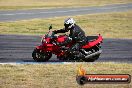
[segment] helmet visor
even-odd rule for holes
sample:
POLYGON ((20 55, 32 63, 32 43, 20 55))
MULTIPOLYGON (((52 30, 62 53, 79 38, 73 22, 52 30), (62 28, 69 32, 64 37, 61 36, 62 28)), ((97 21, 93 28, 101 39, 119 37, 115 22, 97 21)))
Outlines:
POLYGON ((65 28, 67 28, 72 24, 64 24, 65 28))

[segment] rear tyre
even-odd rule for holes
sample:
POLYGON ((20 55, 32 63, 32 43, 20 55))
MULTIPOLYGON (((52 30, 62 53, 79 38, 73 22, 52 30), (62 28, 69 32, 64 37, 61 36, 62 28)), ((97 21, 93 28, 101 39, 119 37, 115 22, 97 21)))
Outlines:
POLYGON ((33 53, 32 54, 33 59, 38 62, 45 62, 49 60, 51 58, 52 54, 53 53, 47 52, 46 53, 41 51, 42 50, 34 49, 33 53))

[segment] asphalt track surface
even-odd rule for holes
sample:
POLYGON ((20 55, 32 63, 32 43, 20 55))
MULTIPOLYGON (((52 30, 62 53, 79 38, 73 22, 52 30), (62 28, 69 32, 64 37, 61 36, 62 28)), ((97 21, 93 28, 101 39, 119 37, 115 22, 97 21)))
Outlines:
POLYGON ((72 16, 77 15, 92 14, 101 13, 116 12, 120 12, 125 11, 132 10, 132 3, 128 3, 130 4, 117 4, 111 5, 101 6, 87 7, 71 8, 64 8, 48 9, 41 9, 25 10, 14 10, 10 11, 12 10, 6 11, 0 11, 0 21, 2 22, 11 21, 26 20, 36 18, 50 18, 64 16, 72 16))
MULTIPOLYGON (((32 52, 36 46, 41 44, 40 39, 41 41, 41 37, 39 36, 34 36, 12 35, 0 35, 0 63, 17 62, 34 62, 34 60, 32 58, 32 52)), ((104 40, 102 44, 102 49, 103 51, 100 57, 96 62, 124 62, 131 63, 132 61, 132 39, 104 39, 104 40)), ((59 61, 54 54, 49 61, 50 62, 59 62, 59 61)))

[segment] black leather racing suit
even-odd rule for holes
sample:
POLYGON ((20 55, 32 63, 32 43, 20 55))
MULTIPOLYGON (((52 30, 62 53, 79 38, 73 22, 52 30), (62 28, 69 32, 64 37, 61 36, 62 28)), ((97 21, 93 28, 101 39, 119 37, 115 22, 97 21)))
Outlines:
POLYGON ((74 51, 79 52, 79 50, 81 47, 81 46, 85 45, 87 41, 86 40, 85 32, 77 25, 75 24, 72 28, 68 29, 63 28, 63 29, 53 31, 54 34, 60 33, 64 33, 70 31, 69 37, 72 38, 73 41, 75 41, 75 43, 72 47, 71 45, 71 49, 70 47, 68 51, 71 51, 69 52, 74 51))

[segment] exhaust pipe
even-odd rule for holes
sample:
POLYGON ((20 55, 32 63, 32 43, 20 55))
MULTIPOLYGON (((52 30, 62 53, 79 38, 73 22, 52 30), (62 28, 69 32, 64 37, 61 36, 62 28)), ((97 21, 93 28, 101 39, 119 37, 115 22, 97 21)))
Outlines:
POLYGON ((100 50, 96 52, 89 55, 85 56, 85 58, 90 58, 97 55, 102 53, 102 50, 100 50))

